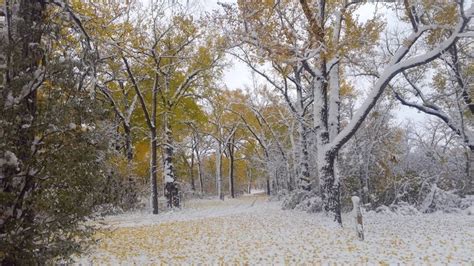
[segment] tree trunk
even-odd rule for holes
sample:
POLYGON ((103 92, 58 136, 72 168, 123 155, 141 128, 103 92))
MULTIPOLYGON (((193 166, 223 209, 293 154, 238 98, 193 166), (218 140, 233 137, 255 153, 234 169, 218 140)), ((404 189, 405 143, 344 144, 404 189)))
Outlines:
POLYGON ((334 215, 334 220, 342 226, 341 208, 340 195, 340 182, 335 168, 335 164, 336 158, 335 153, 331 152, 326 152, 318 157, 319 159, 318 172, 321 183, 321 193, 323 202, 324 210, 328 213, 334 215))
POLYGON ((125 151, 127 160, 129 164, 133 159, 133 149, 131 133, 131 129, 129 124, 125 123, 123 123, 124 130, 125 136, 125 151))
POLYGON ((164 168, 165 194, 168 203, 168 207, 179 207, 178 187, 176 181, 174 167, 173 163, 174 149, 172 136, 173 136, 171 128, 168 117, 169 113, 165 112, 163 121, 164 129, 164 162, 164 168))
POLYGON ((271 195, 271 191, 270 180, 268 176, 267 175, 266 184, 266 192, 269 197, 271 195))
MULTIPOLYGON (((310 184, 309 161, 309 157, 307 143, 307 136, 306 138, 307 129, 304 123, 304 107, 303 92, 303 88, 298 87, 296 91, 297 93, 297 105, 299 114, 298 129, 298 142, 300 157, 299 163, 301 172, 299 177, 298 184, 299 188, 306 190, 310 190, 310 184)), ((295 72, 295 76, 297 79, 299 85, 300 83, 300 75, 295 72)))
POLYGON ((152 209, 153 214, 158 214, 158 199, 157 178, 157 137, 156 128, 152 128, 150 129, 151 133, 151 144, 150 173, 150 181, 152 193, 151 195, 152 209))
POLYGON ((194 191, 196 190, 194 176, 194 142, 192 146, 191 158, 190 171, 191 187, 192 191, 194 191))
MULTIPOLYGON (((123 96, 123 100, 125 108, 125 112, 128 114, 123 114, 121 115, 122 119, 122 122, 124 130, 125 138, 125 155, 127 159, 129 165, 130 167, 133 157, 133 145, 131 131, 130 117, 133 110, 136 102, 136 98, 132 101, 131 106, 128 100, 129 95, 127 91, 125 90, 124 86, 123 81, 119 81, 119 86, 121 89, 123 96)), ((117 112, 119 112, 118 108, 117 107, 117 112)), ((114 100, 112 104, 116 104, 114 102, 114 100)))
POLYGON ((306 131, 306 127, 302 124, 300 123, 298 129, 299 127, 299 137, 301 156, 300 161, 301 173, 299 185, 300 188, 305 190, 309 190, 310 188, 310 184, 309 161, 309 155, 307 147, 306 131))
POLYGON ((274 190, 279 191, 281 190, 281 188, 279 180, 279 172, 277 167, 274 171, 274 190))
POLYGON ((234 147, 235 136, 232 136, 230 140, 230 143, 228 143, 229 159, 230 160, 229 165, 229 191, 232 198, 235 198, 234 179, 234 150, 235 152, 234 147))
POLYGON ((293 181, 293 187, 298 188, 299 186, 299 174, 301 170, 301 167, 299 162, 301 162, 299 145, 297 145, 294 137, 293 130, 294 125, 292 125, 289 135, 289 138, 292 150, 292 155, 294 159, 294 161, 292 169, 293 177, 296 177, 293 181))
POLYGON ((123 128, 125 132, 125 153, 127 157, 128 162, 131 162, 133 159, 133 152, 132 137, 132 133, 129 125, 125 123, 124 122, 123 128))
POLYGON ((221 143, 218 139, 217 141, 216 158, 216 178, 217 192, 219 199, 224 200, 224 196, 222 192, 222 152, 221 143))
POLYGON ((232 198, 235 198, 234 178, 234 156, 232 155, 230 156, 229 173, 229 191, 232 198))
POLYGON ((248 167, 247 170, 248 184, 248 188, 247 190, 248 194, 251 194, 252 177, 252 172, 250 167, 248 167))
MULTIPOLYGON (((328 98, 327 84, 323 83, 320 78, 316 78, 313 82, 314 105, 313 106, 313 117, 316 139, 316 143, 318 177, 320 181, 320 189, 322 197, 323 205, 324 210, 330 215, 334 215, 334 219, 342 226, 340 195, 340 184, 338 175, 336 169, 337 150, 327 150, 330 139, 335 137, 329 135, 335 133, 334 127, 337 126, 336 122, 332 121, 330 127, 328 124, 328 118, 335 119, 334 114, 330 114, 330 112, 338 112, 337 108, 329 110, 329 107, 335 108, 338 104, 334 99, 330 99, 331 103, 329 105, 328 98)), ((323 59, 320 69, 325 70, 326 65, 323 59)))
POLYGON ((465 185, 464 192, 469 195, 473 195, 474 193, 474 183, 473 185, 474 169, 473 165, 474 163, 474 155, 473 151, 468 148, 465 148, 466 162, 466 170, 465 168, 467 180, 467 184, 465 185))
POLYGON ((198 169, 198 176, 200 184, 200 190, 201 196, 204 192, 204 187, 203 182, 202 169, 201 160, 199 150, 199 145, 196 137, 196 145, 194 150, 196 154, 196 157, 198 169))

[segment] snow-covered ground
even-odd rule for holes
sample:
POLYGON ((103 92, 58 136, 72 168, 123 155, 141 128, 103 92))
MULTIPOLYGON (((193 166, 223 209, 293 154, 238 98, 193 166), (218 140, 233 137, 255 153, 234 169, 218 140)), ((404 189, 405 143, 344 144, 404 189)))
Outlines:
POLYGON ((96 235, 99 240, 97 246, 93 247, 90 253, 79 259, 76 263, 84 265, 99 264, 125 265, 136 264, 140 265, 165 263, 182 264, 272 264, 330 263, 334 262, 356 264, 394 264, 398 263, 427 264, 453 264, 472 265, 474 261, 474 216, 465 214, 428 214, 407 216, 375 213, 365 213, 364 217, 366 241, 358 241, 348 214, 344 216, 344 228, 340 228, 329 218, 321 214, 310 214, 298 211, 282 211, 278 202, 269 202, 264 195, 252 195, 222 202, 218 200, 193 200, 182 210, 153 215, 145 213, 133 213, 106 217, 100 224, 102 228, 96 235))

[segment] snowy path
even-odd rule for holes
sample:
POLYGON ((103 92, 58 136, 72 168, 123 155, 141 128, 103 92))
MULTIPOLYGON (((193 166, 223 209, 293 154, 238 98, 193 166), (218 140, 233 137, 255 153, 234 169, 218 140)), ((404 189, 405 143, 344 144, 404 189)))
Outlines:
POLYGON ((141 265, 166 263, 183 264, 194 264, 198 263, 213 264, 221 263, 232 264, 281 264, 322 263, 333 262, 382 264, 401 263, 431 264, 450 263, 470 265, 474 262, 474 217, 461 214, 437 214, 410 216, 392 216, 385 214, 368 213, 365 217, 366 241, 362 242, 357 240, 347 217, 343 217, 346 223, 343 230, 322 214, 309 214, 297 211, 282 211, 278 203, 270 202, 263 196, 250 196, 222 202, 215 200, 199 200, 188 203, 185 210, 165 213, 156 216, 140 213, 107 217, 103 222, 104 229, 96 234, 100 241, 90 254, 79 261, 83 265, 100 264, 127 265, 134 264, 141 265))

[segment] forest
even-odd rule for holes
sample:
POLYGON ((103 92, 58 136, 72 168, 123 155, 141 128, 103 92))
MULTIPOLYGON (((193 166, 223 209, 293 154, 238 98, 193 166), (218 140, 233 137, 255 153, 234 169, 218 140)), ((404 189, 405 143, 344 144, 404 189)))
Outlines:
POLYGON ((472 223, 474 212, 474 26, 474 5, 472 1, 416 0, 383 1, 345 0, 109 0, 0 0, 0 265, 87 264, 248 264, 383 263, 473 264, 474 233, 472 223), (253 234, 258 242, 249 241, 245 234, 253 234))

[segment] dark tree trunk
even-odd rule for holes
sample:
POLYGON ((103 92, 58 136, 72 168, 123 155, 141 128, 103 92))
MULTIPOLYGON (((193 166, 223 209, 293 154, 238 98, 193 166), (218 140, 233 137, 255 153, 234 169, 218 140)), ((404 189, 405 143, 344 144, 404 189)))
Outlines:
POLYGON ((250 167, 248 167, 247 170, 248 184, 248 188, 247 190, 248 194, 251 194, 252 177, 252 172, 250 167))
POLYGON ((319 170, 319 175, 321 182, 321 191, 324 208, 326 212, 334 215, 336 221, 342 226, 341 208, 340 195, 340 183, 335 171, 335 165, 336 157, 335 153, 330 152, 326 152, 322 157, 320 161, 319 170))
MULTIPOLYGON (((301 176, 299 177, 298 184, 300 188, 306 190, 310 190, 310 182, 309 163, 309 159, 307 139, 307 128, 304 123, 303 118, 304 120, 304 103, 303 90, 300 86, 297 91, 297 100, 298 110, 300 117, 301 121, 298 121, 299 148, 301 153, 300 164, 301 176)), ((300 84, 301 77, 299 73, 295 71, 295 76, 300 84)))
POLYGON ((194 152, 196 153, 196 157, 198 169, 198 175, 200 186, 200 191, 202 195, 204 192, 204 187, 203 182, 202 171, 201 160, 199 150, 199 145, 197 137, 195 137, 195 145, 194 152))
POLYGON ((195 185, 194 172, 194 143, 193 146, 191 156, 190 172, 191 186, 192 191, 195 191, 196 189, 195 185))
POLYGON ((280 191, 281 187, 279 180, 280 178, 279 172, 279 168, 276 168, 274 172, 274 190, 276 191, 280 191))
POLYGON ((224 200, 224 194, 222 190, 222 150, 221 146, 222 147, 221 143, 217 140, 218 144, 216 156, 216 187, 218 196, 220 200, 224 200))
POLYGON ((124 130, 125 136, 125 154, 128 162, 130 163, 133 159, 133 147, 132 143, 131 130, 130 125, 126 124, 128 123, 123 123, 124 130))
POLYGON ((229 166, 229 188, 230 194, 232 198, 235 198, 234 179, 234 160, 235 162, 234 154, 235 150, 234 148, 235 136, 234 134, 231 138, 229 144, 228 142, 229 161, 230 159, 229 166))
POLYGON ((151 150, 150 169, 150 180, 152 192, 152 208, 153 214, 158 214, 158 199, 157 178, 157 139, 156 128, 152 128, 151 131, 151 150))
POLYGON ((310 182, 309 163, 308 165, 309 159, 309 155, 307 146, 306 131, 306 127, 303 125, 301 125, 301 133, 300 131, 301 142, 302 148, 301 146, 302 158, 300 164, 301 170, 300 185, 302 189, 306 190, 310 190, 310 182))
POLYGON ((271 194, 271 190, 270 181, 269 177, 267 177, 266 182, 266 192, 269 197, 271 194))
POLYGON ((198 160, 198 173, 200 185, 200 191, 201 195, 204 194, 204 186, 203 181, 202 170, 200 162, 198 160))
POLYGON ((474 193, 474 186, 473 182, 474 173, 474 169, 472 165, 474 164, 474 155, 473 151, 467 148, 465 150, 466 161, 465 168, 467 180, 467 184, 465 184, 465 186, 463 190, 464 193, 468 195, 473 195, 474 193))

